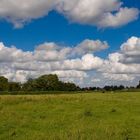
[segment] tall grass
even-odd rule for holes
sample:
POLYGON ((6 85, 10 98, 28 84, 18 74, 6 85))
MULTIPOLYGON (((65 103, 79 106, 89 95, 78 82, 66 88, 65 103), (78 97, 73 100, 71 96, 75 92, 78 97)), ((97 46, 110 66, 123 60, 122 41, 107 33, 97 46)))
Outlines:
POLYGON ((12 96, 6 95, 0 96, 0 140, 104 140, 129 140, 133 139, 138 140, 140 139, 140 93, 130 93, 126 93, 110 94, 112 93, 104 94, 93 94, 89 93, 83 94, 77 94, 39 95, 18 95, 12 96))

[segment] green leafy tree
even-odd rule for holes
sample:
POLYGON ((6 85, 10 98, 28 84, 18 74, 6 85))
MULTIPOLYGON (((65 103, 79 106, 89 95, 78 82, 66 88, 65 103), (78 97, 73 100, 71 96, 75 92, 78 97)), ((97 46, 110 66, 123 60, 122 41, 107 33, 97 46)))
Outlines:
POLYGON ((50 75, 44 75, 36 79, 37 86, 37 90, 38 89, 42 91, 53 90, 58 90, 59 86, 59 81, 58 76, 54 74, 55 75, 51 74, 48 74, 50 75))
POLYGON ((45 75, 38 77, 40 78, 34 79, 30 79, 25 83, 23 84, 22 89, 24 91, 73 91, 80 90, 79 86, 78 88, 74 83, 65 83, 61 81, 59 81, 59 79, 57 75, 53 74, 48 74, 50 75, 45 75))
POLYGON ((21 84, 16 82, 9 82, 8 86, 8 90, 11 91, 20 91, 21 89, 21 84))
POLYGON ((69 83, 65 83, 61 82, 60 89, 62 91, 76 91, 81 89, 73 83, 67 82, 69 83))
POLYGON ((0 91, 7 91, 8 89, 8 79, 3 76, 0 76, 0 91))
POLYGON ((139 83, 137 86, 137 88, 139 88, 140 90, 140 80, 139 83))
POLYGON ((25 91, 36 91, 37 89, 37 84, 36 79, 28 79, 28 81, 22 85, 22 90, 25 91))

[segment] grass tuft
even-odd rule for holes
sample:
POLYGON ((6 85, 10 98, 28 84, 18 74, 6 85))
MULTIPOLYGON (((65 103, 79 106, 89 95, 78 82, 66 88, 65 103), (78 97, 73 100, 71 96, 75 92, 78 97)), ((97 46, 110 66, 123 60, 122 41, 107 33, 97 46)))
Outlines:
POLYGON ((85 112, 84 110, 84 116, 89 117, 93 116, 93 114, 90 110, 86 110, 85 112))

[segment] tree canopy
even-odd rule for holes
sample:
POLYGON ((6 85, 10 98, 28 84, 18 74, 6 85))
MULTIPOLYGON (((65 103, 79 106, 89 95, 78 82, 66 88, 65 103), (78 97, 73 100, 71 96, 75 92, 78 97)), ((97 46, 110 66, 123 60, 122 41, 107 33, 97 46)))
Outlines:
POLYGON ((0 76, 0 91, 7 91, 8 89, 8 79, 3 76, 0 76))
POLYGON ((137 88, 139 88, 140 90, 140 80, 139 83, 137 86, 137 88))
POLYGON ((91 87, 81 88, 75 84, 73 83, 60 81, 57 75, 55 74, 50 74, 48 75, 43 75, 37 78, 33 79, 28 79, 27 82, 20 84, 22 83, 13 82, 9 82, 8 79, 3 76, 0 76, 0 91, 8 91, 12 92, 17 91, 50 91, 77 91, 81 90, 86 91, 114 91, 128 89, 136 89, 136 88, 140 89, 140 81, 139 84, 138 83, 137 87, 124 87, 123 85, 117 86, 106 86, 102 88, 98 87, 91 87))
POLYGON ((65 83, 61 81, 59 81, 59 79, 57 75, 53 74, 48 74, 50 75, 45 75, 41 76, 38 78, 34 79, 30 79, 25 83, 23 85, 22 89, 26 91, 75 91, 79 89, 79 87, 78 87, 73 83, 65 83))

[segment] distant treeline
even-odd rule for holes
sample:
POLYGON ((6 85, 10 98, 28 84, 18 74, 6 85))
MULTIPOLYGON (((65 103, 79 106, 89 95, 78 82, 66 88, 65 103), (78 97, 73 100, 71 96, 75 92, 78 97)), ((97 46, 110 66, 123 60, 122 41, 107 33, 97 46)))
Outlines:
POLYGON ((9 82, 8 79, 2 76, 0 76, 0 91, 3 92, 27 92, 25 93, 31 92, 35 92, 56 91, 54 92, 59 91, 103 91, 101 92, 110 91, 117 91, 133 89, 140 89, 140 82, 137 87, 126 87, 122 85, 118 86, 105 86, 104 88, 96 87, 91 87, 81 88, 75 84, 70 82, 64 82, 60 81, 57 75, 53 74, 48 74, 50 75, 44 75, 39 77, 35 79, 28 79, 27 82, 23 83, 13 82, 9 82))
POLYGON ((135 87, 132 86, 128 87, 126 85, 126 87, 122 85, 118 86, 114 85, 108 86, 104 86, 103 88, 97 87, 88 87, 82 88, 82 91, 103 91, 101 92, 110 91, 138 91, 139 90, 140 92, 140 82, 139 85, 135 87))
POLYGON ((73 83, 68 82, 66 83, 59 80, 57 75, 49 74, 50 75, 45 75, 38 77, 40 78, 32 79, 28 79, 28 81, 22 84, 17 82, 9 82, 8 79, 2 76, 0 76, 0 91, 7 91, 11 92, 18 91, 41 91, 39 92, 48 91, 76 91, 80 90, 80 87, 77 86, 73 83))

